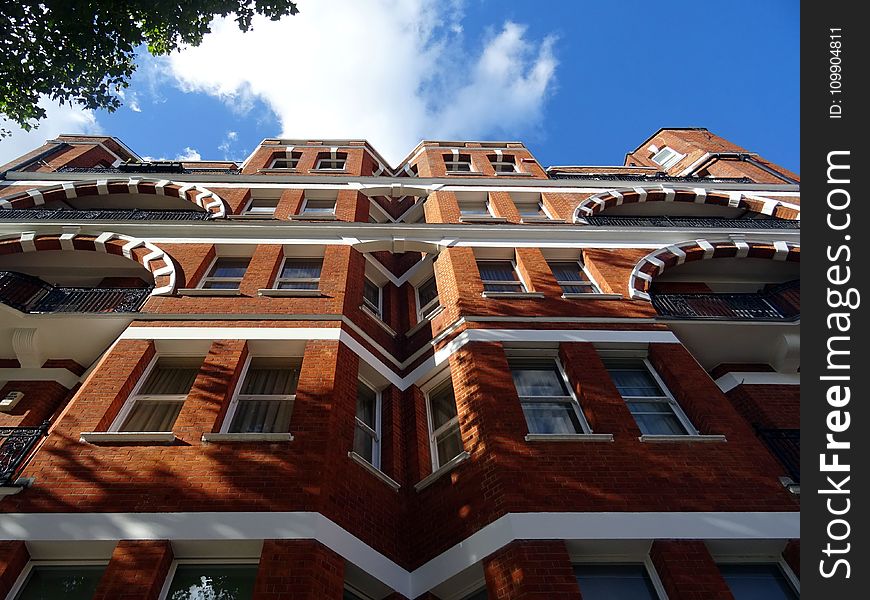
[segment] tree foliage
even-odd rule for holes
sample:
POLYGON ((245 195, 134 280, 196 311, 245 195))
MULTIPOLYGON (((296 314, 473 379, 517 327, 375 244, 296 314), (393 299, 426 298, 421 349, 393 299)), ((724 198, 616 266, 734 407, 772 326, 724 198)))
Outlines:
POLYGON ((127 87, 134 71, 136 50, 144 44, 153 55, 165 55, 185 45, 196 46, 200 44, 214 17, 233 14, 240 30, 251 30, 253 16, 259 14, 276 21, 286 14, 295 15, 298 11, 295 1, 284 0, 25 0, 16 2, 4 2, 0 15, 0 113, 25 130, 31 130, 47 112, 37 105, 42 94, 61 104, 78 104, 89 109, 105 109, 111 112, 122 106, 118 92, 127 87))

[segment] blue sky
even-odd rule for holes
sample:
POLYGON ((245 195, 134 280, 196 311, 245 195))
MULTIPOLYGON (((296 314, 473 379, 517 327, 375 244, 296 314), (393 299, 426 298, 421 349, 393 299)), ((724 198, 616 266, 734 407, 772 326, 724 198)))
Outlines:
POLYGON ((300 0, 300 15, 274 23, 258 23, 253 33, 241 35, 232 23, 217 23, 203 45, 166 58, 140 57, 140 67, 125 95, 125 106, 113 114, 49 106, 50 119, 31 135, 16 131, 12 140, 0 141, 0 162, 61 132, 103 132, 118 137, 142 155, 159 158, 243 159, 263 137, 366 138, 394 165, 421 139, 515 139, 524 140, 543 164, 621 164, 625 154, 661 126, 701 126, 792 170, 799 171, 799 3, 793 0, 765 0, 719 3, 712 11, 697 3, 675 0, 664 5, 632 0, 617 2, 507 2, 503 0, 300 0))

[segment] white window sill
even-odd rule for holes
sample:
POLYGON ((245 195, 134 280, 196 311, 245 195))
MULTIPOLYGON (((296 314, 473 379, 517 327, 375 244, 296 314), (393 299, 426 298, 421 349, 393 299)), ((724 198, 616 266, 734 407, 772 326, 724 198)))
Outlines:
POLYGON ((419 492, 428 487, 444 475, 450 472, 467 460, 470 456, 467 451, 463 451, 455 457, 443 465, 438 469, 423 479, 414 486, 415 490, 419 492))
POLYGON ((619 300, 623 298, 622 294, 602 293, 562 293, 562 299, 581 300, 619 300))
POLYGON ((80 441, 94 444, 109 443, 139 443, 141 442, 166 444, 173 443, 176 439, 174 432, 119 432, 84 432, 80 433, 80 441))
POLYGON ((537 292, 490 292, 484 291, 481 295, 485 298, 493 298, 524 299, 538 299, 546 297, 543 293, 537 292))
POLYGON ((507 222, 507 218, 503 217, 487 216, 464 216, 460 215, 460 222, 465 223, 503 223, 507 222))
POLYGON ((477 171, 446 171, 446 176, 469 176, 476 177, 485 175, 485 173, 477 171))
POLYGON ((280 174, 289 173, 293 173, 297 172, 297 168, 288 168, 272 167, 266 168, 258 169, 257 173, 271 173, 280 174))
POLYGON ((526 442, 614 442, 613 434, 598 434, 594 433, 582 434, 530 434, 525 435, 526 442))
POLYGON ((299 214, 291 215, 290 220, 308 220, 329 221, 333 221, 337 219, 334 213, 321 213, 317 214, 313 213, 308 214, 306 213, 301 213, 299 214))
POLYGON ((551 223, 560 223, 564 224, 566 222, 562 219, 552 219, 548 217, 522 217, 520 221, 524 224, 551 223))
POLYGON ((400 484, 395 481, 384 473, 379 469, 375 467, 364 458, 355 452, 352 451, 348 452, 348 457, 386 484, 396 491, 400 490, 400 484))
POLYGON ((340 169, 324 168, 314 168, 309 171, 311 173, 336 174, 345 174, 349 172, 344 168, 340 169))
POLYGON ((306 290, 302 289, 298 290, 294 289, 283 289, 285 288, 278 289, 271 288, 267 289, 258 289, 257 293, 260 296, 277 297, 319 297, 323 295, 319 289, 315 290, 306 290))
POLYGON ((227 215, 226 219, 233 220, 275 220, 276 218, 274 214, 240 214, 238 215, 227 215))
POLYGON ((496 177, 534 177, 533 173, 524 172, 520 172, 495 172, 496 177))
POLYGON ((416 333, 426 325, 430 323, 432 319, 445 310, 442 304, 440 306, 429 313, 425 316, 420 316, 417 324, 406 332, 405 336, 410 336, 416 333))
POLYGON ((727 438, 723 435, 659 435, 645 434, 638 437, 641 442, 726 442, 727 438))
POLYGON ((360 309, 374 320, 378 325, 392 336, 397 336, 397 334, 383 319, 367 306, 364 304, 360 305, 360 309))
POLYGON ((203 288, 182 288, 177 290, 178 295, 183 296, 240 296, 242 292, 238 289, 203 288))
POLYGON ((204 433, 201 438, 202 441, 208 443, 233 442, 288 442, 294 439, 292 433, 230 433, 204 433))

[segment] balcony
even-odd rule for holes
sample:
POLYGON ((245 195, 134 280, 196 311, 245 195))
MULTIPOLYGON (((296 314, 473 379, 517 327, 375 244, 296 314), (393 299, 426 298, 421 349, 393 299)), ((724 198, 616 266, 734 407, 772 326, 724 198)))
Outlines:
POLYGON ((696 229, 709 228, 770 230, 771 229, 800 230, 800 221, 773 218, 765 219, 730 218, 712 217, 660 216, 590 216, 584 218, 588 225, 606 227, 650 227, 673 228, 692 228, 696 229))
POLYGON ((152 162, 124 163, 114 167, 62 167, 56 171, 62 173, 91 173, 106 174, 149 173, 198 174, 222 174, 237 175, 242 171, 237 168, 203 167, 186 168, 179 162, 174 162, 150 161, 152 162))
POLYGON ((193 221, 197 220, 204 221, 209 219, 211 214, 205 211, 197 210, 147 210, 133 209, 123 210, 103 209, 89 210, 34 208, 28 209, 14 209, 0 210, 0 220, 13 221, 62 221, 66 220, 79 221, 95 221, 99 220, 118 221, 193 221))
POLYGON ((674 319, 710 320, 761 321, 794 321, 800 317, 800 280, 782 284, 760 293, 701 293, 683 294, 655 293, 651 295, 651 301, 659 316, 674 319))
POLYGON ((150 294, 152 288, 94 288, 54 286, 35 277, 11 271, 0 271, 0 302, 25 313, 36 314, 59 313, 129 313, 138 311, 150 294))
POLYGON ((6 486, 13 483, 19 469, 40 439, 47 434, 48 421, 37 427, 0 427, 0 487, 6 486))
POLYGON ((787 474, 795 484, 800 484, 800 429, 764 429, 758 428, 757 433, 785 469, 787 474))

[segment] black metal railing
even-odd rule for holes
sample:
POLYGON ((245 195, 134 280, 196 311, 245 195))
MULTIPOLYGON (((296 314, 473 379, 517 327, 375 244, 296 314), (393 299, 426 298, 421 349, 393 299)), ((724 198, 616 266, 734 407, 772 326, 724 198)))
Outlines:
POLYGON ((660 227, 683 228, 715 228, 738 229, 800 229, 800 221, 774 218, 764 219, 755 219, 739 218, 731 219, 719 217, 635 216, 591 216, 583 218, 591 226, 629 227, 660 227))
POLYGON ((126 210, 106 209, 77 210, 69 209, 26 208, 28 209, 0 209, 0 220, 22 221, 85 220, 136 221, 162 221, 169 220, 173 221, 208 220, 211 215, 207 211, 174 209, 166 210, 153 210, 131 209, 126 210))
POLYGON ((150 294, 152 288, 91 288, 54 286, 35 277, 15 272, 0 271, 0 302, 25 313, 120 313, 137 312, 150 294))
POLYGON ((235 175, 240 174, 241 170, 237 168, 185 168, 179 165, 171 164, 132 163, 130 164, 123 164, 116 167, 61 167, 56 171, 62 173, 94 173, 117 174, 140 173, 164 173, 187 174, 226 174, 235 175))
POLYGON ((659 316, 682 319, 778 321, 789 321, 797 319, 800 315, 800 306, 799 302, 800 286, 799 280, 780 285, 765 292, 755 293, 707 293, 687 294, 651 293, 651 301, 659 316))
POLYGON ((787 474, 796 484, 800 484, 800 429, 769 429, 757 428, 757 433, 785 469, 787 474))
POLYGON ((754 183, 752 179, 745 177, 736 177, 732 178, 724 177, 692 177, 670 176, 658 173, 654 174, 626 173, 557 173, 549 173, 550 179, 559 180, 588 180, 592 181, 615 180, 642 182, 672 182, 701 184, 706 183, 754 183))
POLYGON ((20 468, 41 437, 47 435, 48 423, 46 420, 42 425, 34 427, 0 427, 0 486, 5 486, 13 483, 20 468))

